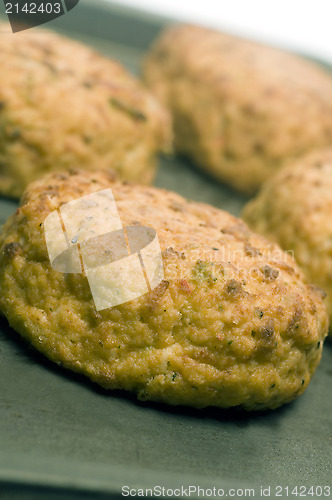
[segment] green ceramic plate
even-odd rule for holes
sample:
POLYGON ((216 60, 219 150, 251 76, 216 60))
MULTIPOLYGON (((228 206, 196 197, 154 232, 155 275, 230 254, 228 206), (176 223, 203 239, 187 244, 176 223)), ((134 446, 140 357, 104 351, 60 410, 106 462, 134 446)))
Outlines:
MULTIPOLYGON (((165 498, 167 491, 183 498, 203 498, 203 487, 207 495, 214 493, 235 498, 264 498, 261 489, 272 498, 295 498, 295 485, 300 496, 310 498, 329 498, 327 486, 331 486, 332 410, 332 342, 326 344, 322 362, 306 393, 292 404, 273 412, 248 414, 236 411, 198 411, 141 403, 123 393, 106 393, 81 377, 62 370, 25 345, 3 318, 0 322, 0 499, 38 500, 120 498, 123 485, 137 490, 158 487, 146 495, 165 498)), ((105 53, 118 58, 132 70, 137 73, 142 54, 164 24, 169 21, 112 5, 81 0, 78 6, 65 16, 51 23, 51 27, 89 43, 105 53)), ((204 201, 238 214, 245 200, 206 177, 181 160, 169 160, 162 163, 156 184, 177 191, 189 198, 204 201)), ((0 223, 4 222, 17 206, 12 200, 0 199, 0 223)))

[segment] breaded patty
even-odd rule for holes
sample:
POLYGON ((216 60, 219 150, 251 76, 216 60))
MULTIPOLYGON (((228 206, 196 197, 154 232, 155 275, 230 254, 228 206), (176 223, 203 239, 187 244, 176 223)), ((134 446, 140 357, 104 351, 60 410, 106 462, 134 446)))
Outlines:
POLYGON ((83 169, 115 169, 121 178, 147 184, 154 179, 157 152, 170 148, 171 140, 171 128, 169 115, 149 92, 117 62, 103 57, 84 45, 61 36, 37 29, 17 34, 8 33, 1 24, 0 79, 0 193, 12 197, 19 197, 28 183, 45 172, 78 166, 83 169))
POLYGON ((170 109, 174 118, 176 149, 191 158, 196 164, 216 178, 245 193, 252 193, 286 161, 316 147, 325 146, 332 143, 332 78, 329 73, 313 63, 277 49, 198 26, 182 25, 168 28, 153 45, 144 65, 144 77, 147 84, 170 109))
POLYGON ((257 197, 246 206, 244 212, 244 217, 249 225, 256 231, 281 245, 284 249, 293 251, 298 263, 306 275, 308 280, 320 287, 328 294, 327 305, 330 318, 332 318, 332 176, 332 149, 324 149, 310 154, 286 166, 265 184, 257 197))
MULTIPOLYGON (((296 398, 305 390, 320 360, 328 325, 326 309, 320 292, 305 283, 302 274, 291 257, 284 253, 278 246, 251 232, 243 222, 228 213, 201 203, 189 202, 177 194, 160 189, 113 182, 113 175, 104 171, 93 173, 72 171, 50 174, 31 184, 23 196, 20 207, 4 226, 0 239, 0 310, 8 319, 10 325, 50 359, 69 369, 82 373, 105 388, 129 390, 141 399, 202 408, 208 406, 224 407, 241 406, 247 410, 275 408, 296 398), (124 226, 149 226, 157 232, 163 259, 164 280, 155 288, 136 299, 98 312, 93 301, 87 278, 81 274, 62 274, 51 267, 45 241, 44 222, 51 212, 82 196, 108 189, 112 189, 120 218, 124 226)), ((136 277, 133 273, 130 282, 135 283, 136 277)))

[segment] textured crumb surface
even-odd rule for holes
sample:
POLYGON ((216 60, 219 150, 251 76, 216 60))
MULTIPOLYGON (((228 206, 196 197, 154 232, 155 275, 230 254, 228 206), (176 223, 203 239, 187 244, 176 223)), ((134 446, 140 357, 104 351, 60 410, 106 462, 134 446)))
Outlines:
POLYGON ((19 197, 27 184, 45 172, 78 166, 84 169, 115 169, 121 178, 147 184, 154 179, 157 152, 170 149, 171 139, 171 128, 169 115, 148 91, 118 63, 102 56, 82 44, 49 32, 36 29, 32 31, 12 34, 6 31, 5 25, 1 25, 0 80, 0 193, 12 197, 19 197))
POLYGON ((295 157, 314 148, 331 144, 332 138, 332 78, 329 73, 313 63, 277 49, 197 26, 181 25, 168 28, 153 45, 144 63, 143 72, 146 83, 170 109, 174 118, 176 148, 216 178, 245 193, 252 193, 272 174, 290 158, 295 157))
POLYGON ((308 280, 320 287, 327 293, 327 305, 330 318, 332 317, 332 174, 332 149, 325 149, 310 154, 286 166, 265 184, 257 197, 248 203, 244 210, 244 217, 249 225, 256 231, 281 245, 284 249, 292 251, 298 263, 306 275, 308 280))
POLYGON ((117 183, 111 173, 100 171, 93 174, 80 171, 51 174, 33 183, 25 193, 17 211, 5 224, 0 239, 0 310, 7 318, 11 326, 49 358, 65 367, 84 374, 104 387, 123 389, 136 393, 140 399, 159 401, 174 405, 231 407, 240 405, 246 409, 275 408, 294 399, 304 391, 320 360, 323 344, 327 331, 327 314, 320 292, 304 283, 302 274, 292 259, 277 246, 250 232, 243 222, 227 213, 205 204, 190 202, 178 195, 161 189, 117 183), (51 269, 46 247, 43 223, 49 213, 71 200, 108 187, 112 189, 123 225, 148 225, 157 231, 163 256, 165 279, 158 287, 141 297, 111 309, 96 312, 86 277, 79 274, 62 274, 51 269))

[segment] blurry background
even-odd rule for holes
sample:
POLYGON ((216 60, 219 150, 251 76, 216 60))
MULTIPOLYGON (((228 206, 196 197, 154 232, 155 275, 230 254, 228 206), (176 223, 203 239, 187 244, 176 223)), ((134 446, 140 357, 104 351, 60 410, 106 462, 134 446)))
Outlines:
POLYGON ((253 37, 257 39, 305 53, 332 62, 332 29, 331 25, 332 13, 332 4, 331 0, 224 0, 117 0, 118 5, 125 5, 166 16, 194 22, 236 33, 253 37))

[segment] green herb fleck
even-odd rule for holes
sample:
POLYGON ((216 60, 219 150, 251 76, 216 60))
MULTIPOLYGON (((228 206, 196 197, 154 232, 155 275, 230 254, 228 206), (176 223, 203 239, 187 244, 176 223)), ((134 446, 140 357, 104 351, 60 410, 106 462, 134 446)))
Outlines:
POLYGON ((10 139, 15 140, 13 141, 20 139, 22 135, 21 130, 17 128, 18 129, 13 129, 10 133, 10 139))
POLYGON ((200 260, 198 260, 192 270, 193 280, 200 284, 204 282, 208 283, 209 284, 212 282, 216 282, 218 278, 214 276, 214 274, 213 263, 207 262, 200 260))
POLYGON ((255 310, 256 317, 257 316, 261 319, 263 317, 264 313, 261 309, 257 308, 255 310))
POLYGON ((129 107, 117 99, 113 98, 110 99, 110 104, 115 108, 125 113, 126 113, 134 119, 138 121, 144 122, 148 120, 146 116, 142 111, 132 108, 129 107))

